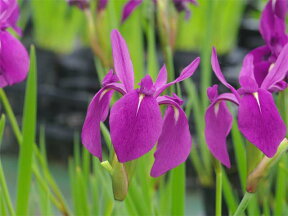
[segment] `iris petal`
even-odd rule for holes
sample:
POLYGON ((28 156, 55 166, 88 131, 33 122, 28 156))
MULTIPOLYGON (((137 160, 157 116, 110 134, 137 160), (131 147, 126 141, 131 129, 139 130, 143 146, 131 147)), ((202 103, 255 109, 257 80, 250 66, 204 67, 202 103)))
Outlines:
POLYGON ((231 166, 226 143, 226 139, 230 131, 232 126, 232 122, 233 118, 226 105, 225 101, 230 101, 236 104, 239 104, 234 94, 230 93, 224 93, 226 94, 219 95, 211 104, 206 111, 205 116, 205 123, 206 121, 205 130, 205 136, 208 147, 214 157, 221 161, 222 164, 229 168, 231 166))
POLYGON ((125 41, 118 30, 113 30, 111 34, 112 49, 114 62, 114 68, 117 75, 120 81, 123 83, 125 87, 127 92, 132 91, 134 88, 134 76, 133 67, 129 52, 125 41))
POLYGON ((164 103, 169 105, 165 113, 163 127, 161 135, 158 141, 157 149, 154 155, 155 159, 151 172, 151 177, 157 177, 163 174, 169 170, 177 166, 186 161, 186 160, 189 155, 191 150, 192 140, 189 128, 188 120, 184 112, 179 105, 170 99, 166 97, 161 97, 165 99, 159 103, 164 103))
POLYGON ((151 150, 156 143, 160 135, 162 127, 162 119, 160 110, 158 104, 156 100, 153 96, 147 96, 140 94, 135 90, 130 92, 123 97, 115 103, 111 110, 110 117, 110 127, 112 143, 113 145, 119 161, 122 162, 126 162, 137 158, 145 154, 151 150))
POLYGON ((241 99, 239 105, 238 117, 239 129, 248 140, 263 152, 266 156, 271 157, 275 154, 280 143, 284 138, 286 134, 286 127, 279 113, 275 104, 271 93, 263 89, 259 89, 257 93, 244 95, 241 99))
POLYGON ((4 31, 0 31, 0 67, 0 87, 2 88, 8 85, 12 85, 16 83, 18 83, 22 81, 26 78, 29 68, 29 57, 27 52, 24 46, 15 38, 9 33, 4 31))
POLYGON ((90 153, 102 160, 102 148, 101 141, 100 126, 100 122, 105 120, 107 118, 110 100, 112 96, 113 92, 108 89, 102 88, 94 97, 89 105, 87 113, 84 124, 82 129, 82 133, 81 135, 83 144, 90 153))

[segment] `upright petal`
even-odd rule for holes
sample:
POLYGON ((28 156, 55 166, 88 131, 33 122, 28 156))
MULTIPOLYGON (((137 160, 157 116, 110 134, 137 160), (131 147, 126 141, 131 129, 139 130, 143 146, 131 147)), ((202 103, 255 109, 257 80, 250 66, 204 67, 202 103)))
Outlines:
POLYGON ((288 42, 288 39, 286 33, 286 28, 285 17, 287 10, 287 1, 285 0, 269 0, 269 1, 266 6, 262 13, 262 15, 260 21, 260 32, 263 38, 271 49, 275 55, 278 55, 284 44, 288 42))
POLYGON ((288 62, 287 58, 288 54, 288 43, 282 50, 276 61, 274 66, 273 67, 268 73, 263 82, 261 86, 261 88, 265 89, 269 89, 279 82, 284 80, 285 77, 288 73, 288 62))
POLYGON ((162 127, 162 119, 161 114, 158 103, 154 97, 150 96, 146 96, 143 94, 139 94, 137 90, 135 90, 127 94, 115 103, 111 110, 110 117, 110 127, 112 143, 113 145, 119 161, 122 162, 126 162, 137 158, 145 154, 151 150, 156 143, 160 135, 162 127))
POLYGON ((91 102, 88 108, 87 113, 83 127, 81 136, 82 138, 82 142, 86 149, 92 154, 102 160, 102 148, 101 141, 100 126, 100 122, 105 120, 107 117, 109 106, 110 100, 112 96, 113 92, 108 89, 102 88, 94 97, 91 102))
POLYGON ((212 50, 211 62, 212 68, 215 74, 221 83, 231 90, 236 96, 238 94, 236 90, 227 82, 220 68, 220 67, 217 55, 216 49, 214 46, 212 50))
POLYGON ((122 24, 130 15, 142 2, 142 0, 129 0, 125 5, 122 12, 122 20, 121 18, 122 24))
POLYGON ((163 65, 163 66, 160 70, 157 78, 155 84, 155 88, 157 89, 161 87, 167 83, 167 70, 165 65, 163 65))
POLYGON ((174 84, 182 81, 188 78, 193 75, 196 70, 198 67, 200 63, 200 59, 198 56, 193 62, 183 69, 179 77, 177 78, 173 81, 169 83, 164 85, 156 90, 155 94, 156 98, 158 96, 166 89, 170 86, 174 84))
POLYGON ((286 127, 279 113, 275 104, 271 93, 263 89, 259 89, 256 93, 252 94, 248 94, 243 96, 240 101, 239 107, 238 116, 239 129, 247 139, 264 153, 267 157, 271 157, 275 154, 280 143, 284 138, 286 134, 286 127))
POLYGON ((124 85, 126 89, 127 92, 132 91, 134 88, 134 76, 133 67, 129 52, 125 41, 118 30, 113 30, 111 34, 112 49, 113 53, 114 65, 115 71, 119 79, 124 85))
POLYGON ((257 91, 258 89, 259 88, 254 75, 254 68, 253 59, 253 55, 249 54, 244 58, 244 59, 242 67, 239 78, 239 81, 242 88, 251 93, 257 91))
POLYGON ((228 109, 225 101, 230 101, 237 104, 238 102, 234 94, 228 93, 224 93, 226 94, 219 95, 207 109, 205 115, 205 136, 208 147, 213 156, 219 160, 224 165, 229 168, 231 166, 229 157, 226 144, 226 139, 231 129, 233 117, 232 116, 228 109))
POLYGON ((8 85, 12 85, 18 83, 22 81, 26 78, 29 68, 29 57, 27 52, 24 46, 15 38, 9 33, 5 31, 0 31, 0 87, 2 88, 8 85))
POLYGON ((192 140, 189 128, 188 120, 184 112, 178 104, 166 96, 165 99, 160 102, 169 105, 165 113, 163 127, 161 135, 158 141, 157 149, 154 155, 155 159, 151 172, 151 177, 157 177, 163 174, 169 170, 174 168, 184 162, 185 162, 191 151, 192 140))

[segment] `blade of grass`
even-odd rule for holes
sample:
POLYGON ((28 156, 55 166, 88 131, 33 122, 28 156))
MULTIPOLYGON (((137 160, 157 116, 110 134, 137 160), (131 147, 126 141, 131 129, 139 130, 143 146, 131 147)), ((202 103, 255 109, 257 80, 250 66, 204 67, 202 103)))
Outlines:
POLYGON ((186 178, 185 173, 185 163, 184 163, 170 171, 171 191, 171 215, 185 215, 185 187, 186 183, 185 178, 186 178))
POLYGON ((0 162, 0 188, 2 189, 1 194, 1 196, 3 199, 4 204, 6 205, 8 209, 9 215, 14 216, 15 214, 15 213, 10 196, 8 189, 7 183, 6 182, 4 173, 1 161, 0 162))
POLYGON ((277 175, 276 186, 275 184, 276 190, 275 188, 276 193, 275 198, 275 202, 274 215, 283 215, 284 206, 286 201, 286 192, 285 188, 287 187, 286 182, 287 176, 285 172, 282 167, 284 165, 288 163, 285 162, 287 161, 285 157, 283 157, 280 162, 278 166, 277 175), (282 163, 283 165, 281 165, 282 163))
MULTIPOLYGON (((61 209, 58 209, 64 214, 69 214, 70 211, 62 194, 57 185, 55 181, 50 173, 49 169, 43 157, 36 144, 34 143, 35 152, 36 156, 40 163, 44 173, 47 183, 45 181, 45 184, 49 184, 55 195, 59 201, 61 205, 61 209)), ((20 147, 22 144, 22 138, 23 140, 22 134, 18 125, 15 115, 11 106, 4 90, 0 88, 0 98, 9 120, 13 131, 19 145, 20 147)), ((33 172, 39 171, 33 168, 33 172)))
POLYGON ((30 190, 31 186, 32 170, 32 164, 34 149, 33 145, 35 141, 36 129, 37 97, 37 85, 36 64, 35 49, 32 45, 30 52, 30 69, 28 77, 25 95, 25 99, 23 117, 23 140, 22 144, 20 148, 19 163, 18 167, 17 190, 16 213, 18 215, 26 215, 28 211, 29 199, 30 190))

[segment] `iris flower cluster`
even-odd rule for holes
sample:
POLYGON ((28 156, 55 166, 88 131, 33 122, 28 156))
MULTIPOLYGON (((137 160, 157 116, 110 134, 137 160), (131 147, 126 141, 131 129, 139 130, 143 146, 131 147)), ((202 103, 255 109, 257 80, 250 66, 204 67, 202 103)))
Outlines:
POLYGON ((162 67, 155 83, 148 74, 143 78, 139 84, 140 88, 134 89, 134 73, 132 64, 127 46, 121 35, 117 30, 113 30, 111 34, 112 47, 115 71, 112 70, 107 74, 102 82, 103 86, 93 98, 88 108, 87 114, 82 131, 82 142, 87 149, 95 156, 102 160, 102 151, 100 129, 100 122, 105 120, 108 115, 110 102, 112 95, 115 91, 123 95, 111 108, 109 121, 111 138, 118 160, 122 163, 134 160, 149 152, 157 142, 157 148, 155 154, 155 160, 151 172, 151 176, 157 177, 180 164, 186 160, 190 152, 192 142, 187 117, 181 107, 183 102, 175 93, 173 96, 161 95, 168 87, 184 80, 193 75, 200 62, 200 58, 197 58, 183 70, 178 78, 167 84, 167 73, 165 65, 162 67), (163 119, 160 109, 159 105, 164 105, 168 106, 163 119))
POLYGON ((23 81, 26 77, 28 72, 29 66, 29 59, 28 54, 25 48, 18 39, 15 38, 12 34, 7 31, 8 28, 12 28, 18 35, 21 35, 21 29, 17 26, 17 22, 19 17, 19 9, 16 0, 0 0, 0 88, 17 83, 23 81))
MULTIPOLYGON (((189 3, 196 5, 197 5, 197 1, 195 0, 172 0, 175 7, 178 12, 180 12, 184 11, 186 15, 185 16, 187 20, 189 18, 191 14, 188 4, 189 3)), ((122 14, 122 22, 124 22, 130 15, 143 1, 144 0, 129 0, 125 5, 122 14)), ((155 4, 157 1, 157 0, 153 0, 155 4)))
POLYGON ((231 93, 225 93, 218 96, 217 84, 209 88, 207 93, 211 103, 206 112, 205 118, 206 124, 205 133, 208 146, 213 155, 226 166, 230 168, 230 161, 226 145, 226 138, 231 129, 233 118, 227 107, 225 101, 230 101, 238 106, 238 123, 239 129, 246 139, 253 144, 268 157, 274 157, 279 145, 286 135, 286 126, 280 115, 274 102, 272 93, 283 90, 287 88, 287 83, 285 80, 288 70, 288 49, 285 19, 288 5, 286 0, 270 0, 266 6, 261 17, 260 26, 260 33, 267 44, 251 51, 244 59, 242 68, 239 78, 239 82, 241 87, 237 90, 230 85, 225 79, 220 68, 215 48, 213 49, 211 61, 213 70, 219 81, 229 89, 231 93))
MULTIPOLYGON (((198 4, 196 0, 172 0, 175 7, 178 12, 180 12, 184 11, 186 19, 188 19, 190 17, 191 13, 188 6, 189 3, 196 5, 198 4)), ((124 6, 122 13, 122 22, 124 22, 131 14, 143 1, 144 0, 129 0, 124 6)), ((65 0, 70 4, 68 5, 73 5, 83 10, 89 7, 89 0, 65 0)), ((98 11, 106 8, 108 1, 109 0, 98 0, 98 11)), ((155 3, 158 1, 156 0, 150 0, 153 1, 155 3)))

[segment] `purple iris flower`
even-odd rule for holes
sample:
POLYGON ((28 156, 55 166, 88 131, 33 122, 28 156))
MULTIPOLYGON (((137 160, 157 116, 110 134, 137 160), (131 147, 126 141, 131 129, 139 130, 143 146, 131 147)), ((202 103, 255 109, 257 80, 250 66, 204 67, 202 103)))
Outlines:
POLYGON ((115 74, 112 70, 107 74, 102 82, 103 86, 93 98, 88 108, 87 114, 82 131, 82 142, 87 149, 95 156, 102 160, 102 153, 100 129, 100 122, 105 120, 108 116, 110 99, 115 91, 123 95, 112 107, 109 120, 111 137, 113 146, 119 161, 122 163, 136 159, 147 153, 157 144, 157 148, 155 154, 155 161, 151 171, 151 176, 157 177, 184 162, 187 158, 190 152, 192 142, 187 118, 184 112, 181 108, 182 100, 175 95, 171 96, 159 96, 163 91, 170 86, 186 79, 193 75, 199 64, 200 58, 195 59, 192 63, 183 70, 178 78, 172 82, 167 83, 167 73, 165 65, 160 71, 157 79, 154 83, 148 74, 141 80, 139 89, 134 89, 134 76, 133 67, 128 50, 127 46, 121 35, 117 30, 113 30, 111 36, 115 74), (162 120, 162 118, 159 105, 167 105, 168 107, 162 120))
POLYGON ((13 36, 6 30, 10 27, 14 29, 18 34, 21 34, 21 30, 17 26, 16 24, 19 17, 19 9, 16 0, 0 0, 0 89, 8 85, 12 85, 19 82, 23 81, 26 77, 28 72, 29 66, 29 59, 28 54, 26 50, 19 40, 13 36))
MULTIPOLYGON (((288 37, 286 33, 286 15, 288 7, 288 0, 269 0, 262 13, 260 21, 260 32, 266 44, 251 51, 249 54, 253 55, 254 72, 256 80, 259 86, 267 75, 269 70, 273 66, 285 45, 288 43, 288 37)), ((283 90, 281 89, 286 88, 287 85, 283 80, 281 85, 283 88, 277 90, 283 90)))
MULTIPOLYGON (((189 3, 196 5, 198 4, 196 0, 173 0, 174 5, 177 11, 180 12, 185 11, 186 15, 186 19, 188 19, 190 17, 191 13, 189 9, 188 4, 189 3)), ((129 0, 125 5, 122 14, 122 22, 124 22, 137 7, 141 4, 143 0, 129 0)), ((155 4, 155 2, 158 0, 153 0, 155 4)))
POLYGON ((221 71, 217 57, 216 50, 213 48, 211 60, 212 67, 215 74, 222 84, 223 84, 232 92, 218 95, 217 84, 207 89, 207 93, 210 100, 211 104, 206 111, 205 117, 206 125, 205 131, 206 141, 210 150, 214 157, 221 161, 225 166, 230 167, 230 161, 226 145, 226 139, 231 129, 233 118, 226 105, 225 101, 230 101, 238 106, 238 125, 241 132, 245 137, 268 157, 273 157, 281 141, 285 138, 286 132, 286 127, 278 111, 273 99, 271 92, 275 87, 284 77, 288 68, 288 63, 287 59, 288 51, 288 45, 285 45, 273 67, 260 85, 257 82, 254 75, 253 55, 248 55, 245 57, 242 69, 240 73, 239 80, 241 87, 238 91, 231 86, 225 79, 221 71))
POLYGON ((88 8, 89 8, 89 0, 66 0, 70 6, 75 6, 82 10, 84 10, 88 8))

